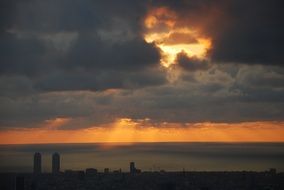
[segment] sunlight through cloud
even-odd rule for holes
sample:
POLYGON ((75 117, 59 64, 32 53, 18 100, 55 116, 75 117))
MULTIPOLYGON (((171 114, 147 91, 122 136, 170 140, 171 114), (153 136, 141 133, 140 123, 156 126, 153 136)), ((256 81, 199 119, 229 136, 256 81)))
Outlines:
POLYGON ((179 53, 185 53, 189 57, 195 57, 201 60, 208 60, 208 50, 212 48, 212 43, 211 38, 202 35, 198 28, 193 28, 189 26, 183 26, 177 25, 178 19, 175 13, 167 8, 161 7, 150 10, 144 21, 145 31, 144 38, 147 43, 153 43, 160 49, 162 57, 160 61, 160 64, 165 67, 169 67, 173 64, 176 64, 176 58, 179 53))

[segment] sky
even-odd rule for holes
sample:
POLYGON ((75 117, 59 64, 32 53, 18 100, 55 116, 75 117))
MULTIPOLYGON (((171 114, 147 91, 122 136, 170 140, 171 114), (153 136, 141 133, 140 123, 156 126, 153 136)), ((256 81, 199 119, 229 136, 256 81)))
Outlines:
POLYGON ((1 0, 0 5, 0 144, 91 142, 138 142, 199 141, 254 142, 258 141, 273 142, 284 142, 284 59, 283 36, 284 32, 282 0, 175 0, 111 0, 1 0))

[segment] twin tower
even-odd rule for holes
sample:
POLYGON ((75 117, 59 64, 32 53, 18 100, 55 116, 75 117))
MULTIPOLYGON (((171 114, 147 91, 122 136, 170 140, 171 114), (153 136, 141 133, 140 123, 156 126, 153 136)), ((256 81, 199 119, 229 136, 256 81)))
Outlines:
MULTIPOLYGON (((60 155, 58 153, 54 153, 52 156, 52 173, 54 174, 58 174, 60 171, 60 155)), ((34 155, 34 165, 33 170, 34 174, 41 174, 42 170, 41 163, 41 154, 38 152, 37 151, 34 155)))

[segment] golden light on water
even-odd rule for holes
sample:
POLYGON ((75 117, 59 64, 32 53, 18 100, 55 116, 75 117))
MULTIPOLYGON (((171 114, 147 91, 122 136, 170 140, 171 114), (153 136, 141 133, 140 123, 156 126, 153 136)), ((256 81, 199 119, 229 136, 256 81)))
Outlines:
POLYGON ((160 48, 162 57, 160 61, 161 65, 168 67, 171 65, 176 63, 176 58, 179 53, 183 52, 189 57, 194 57, 203 60, 209 59, 207 58, 208 51, 212 46, 212 42, 211 38, 206 36, 202 35, 198 28, 194 28, 190 26, 184 25, 182 26, 177 24, 178 19, 175 13, 167 8, 162 7, 151 10, 146 17, 144 21, 145 31, 144 38, 147 43, 153 43, 160 48))

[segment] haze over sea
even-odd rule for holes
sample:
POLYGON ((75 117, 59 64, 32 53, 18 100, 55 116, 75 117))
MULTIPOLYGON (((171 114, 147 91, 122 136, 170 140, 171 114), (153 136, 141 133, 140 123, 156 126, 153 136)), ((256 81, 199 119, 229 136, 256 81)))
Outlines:
POLYGON ((125 173, 129 171, 129 162, 134 161, 137 167, 145 171, 155 171, 159 170, 174 171, 179 171, 183 170, 190 171, 240 171, 244 170, 263 171, 269 168, 275 168, 279 171, 284 171, 284 143, 136 143, 132 144, 126 143, 94 143, 90 144, 54 144, 20 145, 0 145, 0 172, 32 172, 33 158, 34 152, 42 152, 42 165, 44 173, 51 171, 51 153, 58 152, 61 156, 61 170, 63 171, 67 169, 80 170, 91 167, 96 168, 101 172, 105 168, 109 168, 112 170, 122 169, 125 173))

